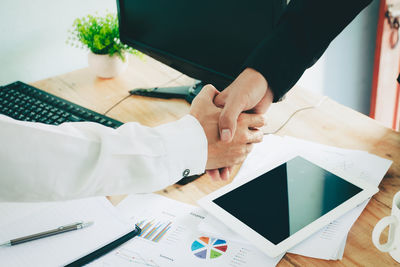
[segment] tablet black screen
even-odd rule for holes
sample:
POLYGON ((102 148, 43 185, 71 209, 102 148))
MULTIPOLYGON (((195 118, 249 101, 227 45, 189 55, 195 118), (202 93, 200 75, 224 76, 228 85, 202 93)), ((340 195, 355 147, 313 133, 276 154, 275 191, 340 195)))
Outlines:
POLYGON ((215 199, 213 202, 225 210, 276 245, 304 227, 360 192, 362 189, 300 157, 296 157, 286 163, 215 199))

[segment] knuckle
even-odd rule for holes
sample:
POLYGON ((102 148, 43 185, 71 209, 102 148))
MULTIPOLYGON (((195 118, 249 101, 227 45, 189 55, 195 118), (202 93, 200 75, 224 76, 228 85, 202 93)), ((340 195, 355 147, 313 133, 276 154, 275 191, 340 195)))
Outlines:
POLYGON ((242 147, 239 147, 235 149, 232 153, 233 158, 235 159, 240 158, 243 154, 244 152, 242 147))
POLYGON ((257 138, 258 143, 259 142, 262 142, 264 137, 264 133, 261 131, 260 130, 257 138))
POLYGON ((234 165, 238 165, 242 163, 245 159, 244 155, 243 157, 241 157, 236 159, 235 158, 234 165))
POLYGON ((243 127, 249 128, 248 127, 249 125, 253 123, 251 122, 255 119, 253 117, 254 115, 252 114, 242 113, 239 118, 240 118, 240 122, 242 126, 243 127))
POLYGON ((267 121, 265 117, 265 116, 260 115, 260 122, 264 127, 267 123, 267 121))
POLYGON ((240 114, 240 115, 237 120, 239 124, 242 124, 244 121, 245 120, 245 116, 244 115, 246 114, 240 114))
POLYGON ((207 84, 203 87, 203 91, 205 88, 206 90, 211 89, 217 89, 211 84, 207 84))
POLYGON ((236 151, 232 151, 232 158, 235 159, 239 157, 240 155, 240 151, 237 149, 234 150, 236 151))
POLYGON ((239 142, 242 143, 247 143, 249 141, 250 137, 249 133, 245 132, 245 133, 240 134, 239 138, 239 142))
POLYGON ((255 136, 256 135, 252 132, 248 134, 247 143, 249 144, 254 143, 255 136))
POLYGON ((232 156, 235 161, 244 157, 248 154, 247 151, 247 145, 242 145, 244 146, 241 146, 236 149, 235 150, 232 154, 232 156))

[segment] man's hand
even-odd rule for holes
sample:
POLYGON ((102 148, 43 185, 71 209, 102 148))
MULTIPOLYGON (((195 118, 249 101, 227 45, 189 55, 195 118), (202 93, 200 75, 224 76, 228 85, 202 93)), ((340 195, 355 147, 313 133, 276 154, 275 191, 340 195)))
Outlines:
POLYGON ((215 98, 214 103, 219 107, 223 108, 219 120, 219 130, 222 142, 230 142, 235 135, 239 115, 244 111, 248 111, 252 113, 262 114, 266 112, 273 100, 273 92, 268 88, 268 84, 264 77, 260 73, 253 69, 247 68, 222 92, 215 98))
POLYGON ((193 100, 192 105, 189 113, 198 120, 203 128, 208 141, 208 158, 206 166, 206 169, 216 169, 224 167, 231 166, 241 163, 252 149, 252 143, 261 142, 264 134, 256 128, 264 126, 264 118, 262 115, 254 114, 248 114, 244 113, 238 116, 236 133, 230 143, 222 142, 219 135, 218 124, 222 109, 215 106, 213 101, 219 93, 212 85, 206 85, 197 97, 193 100))
MULTIPOLYGON (((264 77, 258 72, 251 68, 247 68, 236 78, 234 82, 215 98, 214 103, 218 106, 224 108, 219 119, 219 127, 220 137, 223 142, 230 142, 235 135, 237 127, 237 121, 240 114, 244 111, 248 111, 252 113, 261 114, 265 113, 272 102, 273 98, 273 94, 271 90, 268 90, 268 84, 264 77)), ((209 170, 207 172, 210 177, 215 180, 221 179, 226 180, 229 176, 232 169, 231 167, 225 167, 225 168, 209 170)))

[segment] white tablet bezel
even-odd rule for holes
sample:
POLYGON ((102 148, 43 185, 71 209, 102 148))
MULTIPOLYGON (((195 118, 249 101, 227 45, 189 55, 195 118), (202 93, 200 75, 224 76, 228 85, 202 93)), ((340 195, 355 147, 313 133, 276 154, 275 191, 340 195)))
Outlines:
POLYGON ((255 171, 251 176, 244 180, 237 182, 233 182, 202 198, 197 203, 203 208, 220 220, 231 229, 239 234, 265 253, 271 257, 277 257, 322 228, 371 197, 380 190, 376 187, 363 180, 352 178, 350 179, 336 173, 335 171, 316 163, 303 155, 295 155, 301 157, 326 170, 355 185, 362 189, 362 191, 319 218, 298 231, 276 245, 274 244, 241 221, 213 202, 213 200, 229 192, 254 179, 262 174, 275 168, 293 158, 278 163, 272 167, 271 166, 264 170, 262 169, 255 171))

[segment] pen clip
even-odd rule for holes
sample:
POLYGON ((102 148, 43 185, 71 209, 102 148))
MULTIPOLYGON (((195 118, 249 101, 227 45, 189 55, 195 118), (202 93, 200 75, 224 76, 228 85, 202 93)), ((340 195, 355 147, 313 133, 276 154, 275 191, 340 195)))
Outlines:
POLYGON ((84 223, 83 221, 79 221, 79 222, 72 223, 67 225, 64 225, 57 228, 60 230, 61 230, 68 227, 77 226, 77 227, 83 224, 84 223))

